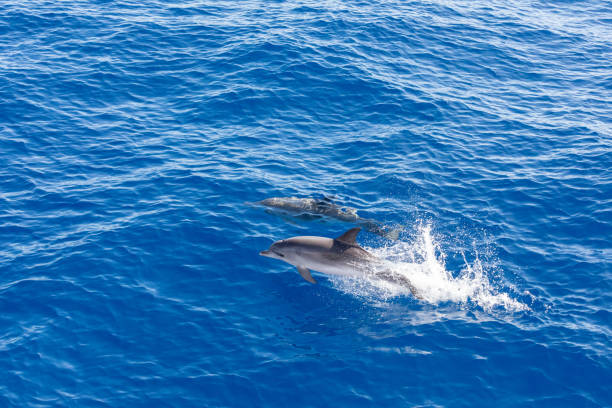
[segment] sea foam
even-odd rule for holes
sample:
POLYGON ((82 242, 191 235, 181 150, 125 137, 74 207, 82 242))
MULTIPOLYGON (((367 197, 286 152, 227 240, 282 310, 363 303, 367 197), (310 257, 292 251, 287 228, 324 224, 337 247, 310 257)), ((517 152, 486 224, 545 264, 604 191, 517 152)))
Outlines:
MULTIPOLYGON (((511 312, 525 311, 530 309, 527 305, 513 298, 510 290, 497 274, 492 274, 476 253, 473 262, 468 262, 463 254, 464 266, 456 272, 447 269, 445 262, 446 254, 432 235, 430 225, 418 226, 417 238, 410 242, 398 241, 388 246, 367 249, 375 255, 385 260, 385 268, 410 280, 420 297, 419 301, 435 305, 450 302, 464 306, 475 305, 487 310, 501 309, 511 312)), ((411 289, 372 276, 347 278, 334 276, 330 279, 338 289, 358 296, 378 300, 387 300, 404 296, 411 296, 411 289)))

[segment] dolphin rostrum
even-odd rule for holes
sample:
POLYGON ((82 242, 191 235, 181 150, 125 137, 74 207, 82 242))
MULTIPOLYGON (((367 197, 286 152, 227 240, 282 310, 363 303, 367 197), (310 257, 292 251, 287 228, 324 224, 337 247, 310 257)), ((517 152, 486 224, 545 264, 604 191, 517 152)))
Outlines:
POLYGON ((271 197, 255 203, 261 205, 277 210, 283 211, 304 217, 305 216, 315 217, 325 216, 347 222, 356 224, 371 232, 391 240, 397 240, 400 230, 387 227, 374 220, 362 218, 358 214, 355 208, 335 205, 328 197, 321 199, 290 197, 271 197))
POLYGON ((297 267, 299 273, 307 282, 317 283, 310 273, 310 269, 326 274, 348 276, 370 276, 407 287, 415 297, 420 297, 411 282, 405 277, 397 274, 385 267, 385 262, 371 254, 356 243, 356 236, 362 228, 356 227, 347 231, 336 239, 313 236, 300 236, 290 238, 273 243, 268 250, 261 251, 259 255, 281 260, 297 267))

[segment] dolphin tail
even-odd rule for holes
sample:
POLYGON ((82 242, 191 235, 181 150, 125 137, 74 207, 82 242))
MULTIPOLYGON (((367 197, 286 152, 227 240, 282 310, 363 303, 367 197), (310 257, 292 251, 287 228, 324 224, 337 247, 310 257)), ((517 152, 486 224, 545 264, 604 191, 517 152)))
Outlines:
POLYGON ((399 235, 403 230, 403 228, 390 228, 385 231, 383 235, 384 238, 395 241, 399 239, 399 235))
POLYGON ((398 274, 391 271, 386 271, 382 272, 376 273, 376 277, 408 288, 413 296, 421 301, 423 298, 419 293, 415 287, 410 281, 409 279, 403 276, 398 274))
POLYGON ((401 227, 394 228, 378 224, 377 222, 371 221, 366 221, 358 223, 362 226, 368 231, 383 237, 387 239, 395 241, 399 239, 399 235, 405 228, 401 227))

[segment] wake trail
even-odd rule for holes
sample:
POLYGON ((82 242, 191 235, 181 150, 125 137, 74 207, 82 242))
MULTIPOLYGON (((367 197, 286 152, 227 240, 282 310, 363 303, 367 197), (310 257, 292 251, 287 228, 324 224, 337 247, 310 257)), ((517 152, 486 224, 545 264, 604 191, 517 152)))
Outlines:
MULTIPOLYGON (((385 268, 398 276, 408 279, 418 294, 419 301, 435 305, 448 302, 464 305, 474 304, 486 310, 502 308, 510 313, 530 310, 527 305, 513 298, 501 284, 494 282, 478 257, 470 264, 463 254, 464 266, 455 276, 446 267, 444 261, 445 255, 433 239, 430 226, 419 227, 419 237, 412 243, 399 241, 389 246, 380 248, 367 249, 378 257, 385 260, 385 268)), ((332 282, 339 289, 365 298, 386 299, 411 295, 410 288, 371 276, 363 278, 332 277, 332 282)))

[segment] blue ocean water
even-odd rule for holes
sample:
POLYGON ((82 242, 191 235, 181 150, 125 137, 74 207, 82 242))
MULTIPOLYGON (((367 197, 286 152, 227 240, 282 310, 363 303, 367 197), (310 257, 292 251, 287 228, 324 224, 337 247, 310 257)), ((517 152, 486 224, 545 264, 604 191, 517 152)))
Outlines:
POLYGON ((498 406, 611 406, 612 156, 612 4, 605 0, 567 1, 224 1, 159 2, 147 1, 34 1, 0 2, 0 407, 440 406, 451 407, 498 406), (332 197, 336 203, 358 209, 360 215, 403 230, 397 242, 363 231, 357 241, 392 262, 415 282, 424 298, 417 300, 407 291, 368 280, 317 276, 318 285, 310 285, 289 265, 257 255, 274 241, 297 235, 338 236, 353 225, 332 219, 309 221, 275 214, 248 203, 271 197, 332 197))

